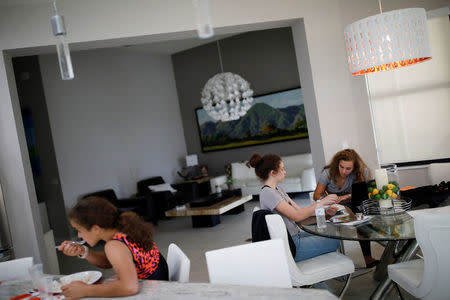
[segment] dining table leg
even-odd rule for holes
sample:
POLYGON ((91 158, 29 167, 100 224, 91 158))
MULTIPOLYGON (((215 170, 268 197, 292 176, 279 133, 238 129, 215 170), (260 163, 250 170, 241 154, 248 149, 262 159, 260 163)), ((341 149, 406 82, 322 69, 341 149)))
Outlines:
MULTIPOLYGON (((389 293, 393 286, 393 283, 386 271, 385 276, 381 281, 369 299, 375 300, 384 299, 387 294, 389 293)), ((398 263, 410 260, 414 256, 417 251, 419 246, 416 240, 409 240, 404 247, 402 253, 391 263, 398 263)), ((389 252, 393 253, 396 246, 396 241, 391 241, 393 242, 389 242, 386 248, 389 252)))

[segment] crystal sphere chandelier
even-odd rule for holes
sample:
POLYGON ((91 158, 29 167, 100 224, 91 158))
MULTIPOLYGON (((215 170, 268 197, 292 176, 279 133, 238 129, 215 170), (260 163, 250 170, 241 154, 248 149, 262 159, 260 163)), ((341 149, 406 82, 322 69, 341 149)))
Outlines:
POLYGON ((253 91, 250 87, 249 83, 239 75, 228 72, 223 72, 223 67, 220 49, 219 41, 217 41, 217 45, 221 72, 215 75, 206 82, 201 94, 201 100, 204 109, 212 119, 219 121, 229 121, 236 120, 245 115, 250 108, 253 101, 253 91))
POLYGON ((361 75, 374 72, 385 71, 402 67, 425 61, 431 59, 431 51, 428 34, 426 13, 423 8, 411 8, 396 10, 385 13, 382 12, 381 1, 379 0, 380 14, 368 17, 353 23, 347 26, 344 31, 345 36, 346 50, 350 72, 354 75, 361 75))
POLYGON ((216 74, 208 80, 202 91, 201 101, 205 110, 214 120, 227 121, 236 120, 245 115, 253 101, 253 90, 251 90, 248 82, 239 75, 228 72, 216 74))

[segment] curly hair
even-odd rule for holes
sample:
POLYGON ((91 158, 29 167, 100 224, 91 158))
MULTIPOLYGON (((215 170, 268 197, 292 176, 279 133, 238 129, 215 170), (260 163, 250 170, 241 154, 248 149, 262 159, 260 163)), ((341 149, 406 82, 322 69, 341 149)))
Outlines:
POLYGON ((70 211, 68 215, 69 219, 74 221, 78 224, 89 230, 95 225, 96 225, 104 229, 115 229, 126 234, 128 238, 139 245, 145 250, 151 250, 153 246, 153 226, 149 223, 145 221, 135 213, 130 211, 121 213, 118 210, 111 202, 104 198, 95 196, 91 196, 80 200, 70 211))
POLYGON ((351 149, 344 149, 344 150, 337 152, 333 157, 330 163, 323 168, 325 169, 329 169, 331 179, 336 182, 339 175, 339 163, 341 160, 346 161, 353 161, 353 172, 356 177, 356 182, 366 181, 369 179, 365 177, 364 171, 367 167, 367 166, 355 150, 351 149))
POLYGON ((271 171, 277 172, 279 169, 281 158, 280 156, 273 154, 267 154, 263 156, 257 153, 256 153, 251 156, 249 160, 246 164, 248 168, 252 167, 255 168, 255 173, 259 178, 263 180, 267 180, 271 171))

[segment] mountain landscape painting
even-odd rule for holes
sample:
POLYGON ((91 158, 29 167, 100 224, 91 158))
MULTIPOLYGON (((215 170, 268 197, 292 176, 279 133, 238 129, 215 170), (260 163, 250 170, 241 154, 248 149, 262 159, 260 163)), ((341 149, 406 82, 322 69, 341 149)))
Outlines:
POLYGON ((308 137, 308 132, 301 88, 298 88, 275 93, 254 97, 253 105, 248 111, 246 115, 237 120, 225 122, 213 120, 202 108, 196 109, 196 113, 203 152, 216 151, 267 143, 277 142, 308 137))

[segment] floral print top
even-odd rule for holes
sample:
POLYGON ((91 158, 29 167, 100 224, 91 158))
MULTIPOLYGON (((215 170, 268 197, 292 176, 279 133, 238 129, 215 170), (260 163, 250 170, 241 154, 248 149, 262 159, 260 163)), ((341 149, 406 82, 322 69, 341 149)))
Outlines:
POLYGON ((132 255, 134 263, 136 267, 137 275, 139 279, 145 279, 151 276, 158 268, 160 260, 160 253, 154 242, 151 251, 145 250, 136 243, 129 240, 125 234, 118 233, 111 239, 120 241, 124 243, 129 248, 132 255))

